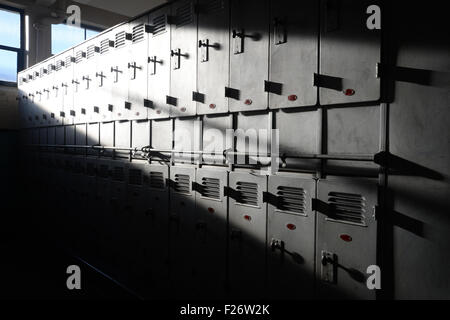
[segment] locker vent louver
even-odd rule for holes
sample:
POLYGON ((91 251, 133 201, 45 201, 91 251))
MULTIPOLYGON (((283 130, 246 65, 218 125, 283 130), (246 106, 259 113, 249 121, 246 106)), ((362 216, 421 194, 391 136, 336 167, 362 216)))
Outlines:
POLYGON ((211 178, 203 177, 202 180, 201 188, 200 192, 203 197, 219 200, 220 200, 220 180, 215 178, 211 178))
POLYGON ((145 25, 141 24, 134 27, 133 26, 132 37, 132 42, 135 43, 136 43, 144 39, 144 26, 145 25))
POLYGON ((305 215, 306 213, 306 193, 304 189, 300 188, 289 187, 279 186, 277 189, 277 196, 278 198, 277 209, 282 211, 296 214, 305 215))
POLYGON ((120 31, 122 32, 118 32, 115 36, 115 42, 114 44, 116 49, 120 48, 125 46, 126 35, 125 31, 120 31))
POLYGON ((174 190, 177 192, 181 193, 185 193, 189 194, 190 192, 190 176, 188 175, 179 174, 175 174, 175 181, 174 190))
POLYGON ((129 172, 129 184, 134 185, 142 185, 142 174, 141 170, 135 169, 130 169, 129 172))
POLYGON ((237 182, 237 186, 236 188, 238 193, 237 202, 241 204, 249 205, 254 206, 258 206, 258 186, 256 183, 242 182, 237 182))
POLYGON ((58 60, 56 63, 56 65, 55 70, 58 71, 62 69, 63 62, 62 60, 58 60))
POLYGON ((366 199, 362 195, 345 193, 335 192, 330 192, 328 195, 328 205, 329 203, 331 213, 330 218, 334 220, 344 222, 356 224, 364 225, 364 216, 366 203, 366 199))
POLYGON ((70 66, 72 61, 71 60, 71 56, 67 56, 65 59, 65 66, 66 68, 70 66))
POLYGON ((164 180, 164 176, 162 172, 152 172, 154 171, 150 172, 149 187, 155 189, 164 189, 165 185, 164 180))
POLYGON ((76 52, 75 61, 75 63, 78 63, 82 61, 83 56, 83 52, 80 50, 76 52))
POLYGON ((100 178, 104 178, 105 179, 109 177, 109 169, 107 165, 100 165, 98 169, 98 175, 100 178))
POLYGON ((178 28, 188 24, 192 22, 193 21, 192 16, 192 7, 190 2, 186 3, 187 4, 182 5, 176 9, 176 27, 178 28))
POLYGON ((224 1, 222 0, 211 0, 204 5, 204 10, 203 10, 205 14, 214 14, 220 12, 223 8, 224 10, 224 1))
POLYGON ((50 64, 47 66, 47 70, 48 74, 51 74, 53 72, 53 68, 52 64, 50 64))
POLYGON ((109 39, 105 39, 100 42, 100 54, 104 54, 108 52, 109 50, 109 39))
POLYGON ((87 47, 87 51, 86 58, 89 59, 93 57, 95 52, 95 47, 94 45, 90 45, 87 47))
POLYGON ((113 174, 113 180, 116 181, 124 181, 124 168, 122 167, 114 167, 113 174))
POLYGON ((153 35, 155 36, 165 32, 166 28, 166 15, 160 15, 162 16, 155 17, 153 20, 153 35))
POLYGON ((39 73, 40 77, 42 78, 43 77, 45 73, 44 72, 44 67, 41 67, 39 73))

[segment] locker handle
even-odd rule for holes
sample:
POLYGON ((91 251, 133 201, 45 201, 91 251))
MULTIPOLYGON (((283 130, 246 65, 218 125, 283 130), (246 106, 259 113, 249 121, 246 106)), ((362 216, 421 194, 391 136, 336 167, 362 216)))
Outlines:
POLYGON ((239 38, 243 39, 246 38, 250 38, 256 41, 261 39, 261 35, 259 33, 249 34, 245 34, 245 30, 243 29, 239 32, 235 29, 233 29, 232 32, 232 38, 239 38))

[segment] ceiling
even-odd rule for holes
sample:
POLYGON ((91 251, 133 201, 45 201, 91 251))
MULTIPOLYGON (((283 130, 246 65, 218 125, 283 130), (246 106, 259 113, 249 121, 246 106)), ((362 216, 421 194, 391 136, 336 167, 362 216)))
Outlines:
POLYGON ((126 16, 131 17, 138 15, 143 12, 153 8, 163 3, 168 2, 168 0, 112 0, 75 0, 76 2, 99 8, 126 16))

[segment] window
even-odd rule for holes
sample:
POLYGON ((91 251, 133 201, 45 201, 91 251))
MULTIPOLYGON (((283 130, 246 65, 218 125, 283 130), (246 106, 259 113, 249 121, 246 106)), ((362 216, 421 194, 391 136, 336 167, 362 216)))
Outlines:
POLYGON ((78 27, 61 23, 63 24, 57 24, 52 25, 51 31, 52 37, 52 41, 51 46, 52 54, 57 54, 78 44, 92 37, 101 32, 101 30, 91 27, 81 26, 83 27, 78 27))
POLYGON ((0 85, 16 85, 17 77, 17 72, 23 69, 23 43, 24 45, 23 36, 24 31, 23 26, 24 19, 23 16, 23 11, 15 8, 0 5, 0 85))

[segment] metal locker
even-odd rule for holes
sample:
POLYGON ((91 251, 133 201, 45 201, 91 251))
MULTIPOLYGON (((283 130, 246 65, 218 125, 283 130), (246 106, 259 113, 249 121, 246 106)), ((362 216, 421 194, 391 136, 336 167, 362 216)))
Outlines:
POLYGON ((148 114, 148 119, 168 118, 170 114, 170 106, 167 102, 167 98, 170 93, 170 75, 171 71, 170 58, 171 60, 170 52, 171 26, 168 20, 170 13, 170 6, 166 6, 149 14, 149 25, 152 31, 148 38, 148 114))
POLYGON ((97 58, 96 47, 94 40, 92 40, 82 44, 74 49, 75 58, 74 73, 74 102, 75 112, 74 123, 85 123, 89 121, 95 121, 97 117, 91 115, 94 110, 94 99, 92 98, 95 94, 95 90, 96 88, 94 83, 95 77, 95 66, 97 58))
POLYGON ((174 149, 180 152, 174 153, 173 161, 183 163, 192 163, 198 161, 199 157, 200 156, 190 153, 190 151, 200 151, 200 141, 201 121, 197 118, 176 118, 174 121, 174 149))
POLYGON ((89 232, 88 226, 91 218, 88 212, 88 205, 87 182, 85 171, 86 171, 85 164, 85 158, 81 156, 71 156, 72 188, 71 193, 73 194, 71 198, 73 201, 71 210, 73 213, 72 217, 75 229, 73 231, 74 241, 74 248, 76 251, 82 258, 87 257, 90 249, 89 232))
POLYGON ((113 113, 112 120, 126 120, 129 115, 127 100, 128 100, 128 76, 129 48, 130 36, 128 32, 128 25, 125 24, 114 29, 114 49, 109 54, 109 69, 107 71, 111 77, 111 100, 110 104, 112 105, 113 113))
MULTIPOLYGON (((237 117, 237 130, 235 130, 236 144, 236 149, 238 152, 258 154, 258 157, 254 156, 250 156, 248 159, 242 155, 240 155, 234 160, 238 164, 255 164, 260 163, 265 164, 269 159, 265 157, 271 150, 271 139, 270 131, 272 127, 272 113, 262 113, 248 114, 240 113, 237 117)), ((233 158, 229 158, 229 160, 233 160, 233 158)))
MULTIPOLYGON (((375 106, 334 108, 326 110, 327 114, 326 117, 327 121, 326 128, 327 140, 326 145, 328 153, 333 154, 375 155, 380 149, 380 138, 381 118, 380 105, 375 106)), ((329 172, 335 172, 344 173, 357 171, 363 173, 378 175, 379 167, 373 163, 367 162, 357 162, 328 160, 326 164, 326 170, 329 172)))
POLYGON ((193 259, 195 264, 195 269, 198 274, 197 297, 206 298, 217 298, 225 296, 226 266, 227 224, 227 199, 225 195, 225 188, 228 187, 228 174, 225 168, 221 169, 203 168, 197 169, 195 186, 196 192, 196 211, 199 216, 198 233, 199 240, 197 244, 193 259))
POLYGON ((227 138, 227 130, 232 130, 233 126, 232 120, 232 115, 205 115, 202 120, 202 150, 207 153, 203 153, 203 164, 225 164, 225 159, 222 151, 232 149, 233 139, 227 138))
POLYGON ((321 297, 345 299, 375 299, 375 290, 369 290, 366 285, 367 268, 372 265, 376 265, 376 242, 377 224, 376 220, 377 192, 378 185, 375 179, 330 177, 325 180, 318 180, 318 197, 316 206, 317 216, 317 236, 316 259, 317 294, 321 297))
MULTIPOLYGON (((110 146, 108 147, 114 146, 114 122, 104 122, 100 123, 100 145, 103 146, 110 146)), ((112 157, 113 153, 111 150, 101 150, 103 151, 99 154, 102 156, 108 157, 112 157)))
POLYGON ((63 70, 58 71, 57 76, 58 78, 61 77, 58 81, 61 87, 61 94, 62 104, 61 108, 57 110, 60 121, 61 124, 73 124, 75 116, 74 97, 75 92, 80 89, 80 82, 74 78, 74 69, 76 65, 76 59, 74 49, 70 49, 62 54, 64 58, 64 66, 63 70))
MULTIPOLYGON (((86 146, 87 142, 87 124, 77 124, 79 125, 75 125, 75 144, 81 146, 86 146)), ((78 148, 74 150, 76 154, 85 155, 87 150, 84 148, 78 148)))
MULTIPOLYGON (((58 126, 56 127, 55 128, 55 145, 58 145, 63 146, 65 143, 65 126, 58 126)), ((62 149, 56 149, 57 152, 61 150, 62 149)))
MULTIPOLYGON (((151 125, 151 144, 152 148, 157 149, 168 150, 172 150, 173 146, 173 122, 172 118, 167 120, 152 120, 151 125)), ((158 159, 163 161, 169 162, 171 153, 156 153, 158 159)))
POLYGON ((27 100, 25 99, 26 93, 26 87, 27 85, 25 76, 24 72, 19 72, 17 77, 18 89, 18 93, 17 97, 19 114, 20 118, 20 128, 25 128, 28 126, 27 121, 27 111, 26 102, 27 100))
POLYGON ((136 289, 146 297, 161 297, 167 294, 169 274, 168 261, 169 248, 168 243, 169 237, 168 233, 169 211, 169 187, 167 183, 169 176, 169 167, 166 165, 150 164, 143 167, 144 172, 143 181, 145 187, 146 199, 143 206, 144 211, 139 214, 136 221, 138 225, 136 229, 139 236, 138 249, 138 256, 141 260, 135 262, 139 269, 136 273, 140 275, 141 280, 136 289))
MULTIPOLYGON (((64 126, 65 136, 65 145, 75 145, 75 125, 66 125, 68 126, 64 126)), ((64 150, 68 153, 74 153, 76 149, 72 148, 67 148, 64 150)))
POLYGON ((57 124, 54 120, 54 115, 57 110, 57 102, 59 97, 61 93, 61 87, 57 80, 57 71, 61 70, 62 65, 60 59, 59 62, 56 58, 46 59, 44 66, 41 65, 39 73, 43 77, 39 79, 43 82, 44 87, 42 87, 39 97, 42 107, 39 108, 41 112, 41 119, 40 123, 43 125, 57 124), (44 71, 46 67, 47 72, 44 71))
POLYGON ((266 224, 267 214, 266 205, 263 201, 263 194, 267 189, 267 177, 259 175, 258 172, 233 171, 229 173, 229 188, 227 192, 229 199, 229 229, 228 227, 229 247, 228 257, 229 265, 229 284, 230 296, 237 298, 260 298, 264 296, 265 284, 265 266, 266 258, 265 254, 266 238, 266 224))
POLYGON ((147 119, 147 113, 148 99, 147 90, 148 86, 147 82, 148 74, 148 30, 148 17, 146 14, 145 16, 128 23, 129 27, 129 31, 132 39, 129 48, 130 53, 127 63, 128 85, 128 98, 126 102, 125 110, 128 111, 127 119, 147 119))
MULTIPOLYGON (((130 148, 131 146, 131 121, 116 121, 115 124, 115 129, 114 133, 115 135, 114 142, 115 142, 114 146, 117 147, 130 148)), ((124 157, 129 157, 130 155, 130 151, 120 150, 115 150, 114 152, 114 156, 117 157, 123 158, 124 157)))
POLYGON ((48 129, 46 128, 40 128, 38 129, 39 133, 39 143, 37 144, 44 145, 48 144, 48 129))
POLYGON ((99 206, 97 206, 97 196, 96 192, 97 188, 97 160, 94 158, 87 157, 85 161, 85 187, 86 213, 84 213, 87 217, 84 225, 85 229, 84 232, 86 240, 85 240, 89 245, 86 251, 86 259, 92 264, 97 266, 101 262, 100 257, 100 237, 102 225, 101 212, 106 209, 99 206))
POLYGON ((33 128, 32 131, 32 144, 35 145, 39 145, 39 141, 40 137, 39 132, 39 128, 33 128))
POLYGON ((253 0, 245 1, 231 0, 231 23, 230 46, 230 88, 226 89, 226 96, 229 97, 229 105, 230 111, 262 110, 267 108, 267 94, 264 90, 264 81, 268 79, 269 56, 268 13, 268 0, 253 0))
POLYGON ((230 41, 229 37, 230 11, 229 0, 199 0, 198 5, 199 9, 198 16, 198 91, 203 99, 197 99, 197 114, 225 113, 228 112, 228 100, 224 94, 224 88, 229 86, 229 45, 230 41))
MULTIPOLYGON (((99 145, 100 143, 100 123, 88 123, 87 126, 86 143, 88 146, 99 145)), ((87 151, 87 155, 93 156, 97 156, 99 155, 98 150, 93 149, 88 147, 87 151)))
POLYGON ((110 226, 111 235, 110 244, 112 247, 110 260, 113 272, 120 280, 125 278, 127 269, 126 260, 123 259, 126 255, 123 244, 127 241, 128 234, 123 226, 126 225, 129 215, 129 210, 126 210, 127 172, 128 163, 120 160, 111 160, 110 166, 111 170, 111 177, 110 181, 111 187, 111 196, 110 200, 111 206, 110 217, 109 217, 111 225, 110 226))
POLYGON ((96 59, 95 80, 94 79, 95 95, 93 98, 94 102, 94 113, 98 112, 100 121, 111 121, 113 118, 113 114, 114 108, 113 104, 112 88, 113 80, 115 80, 115 74, 111 72, 112 55, 113 55, 115 35, 113 30, 106 32, 99 37, 100 41, 98 43, 100 56, 96 59))
MULTIPOLYGON (((317 154, 321 153, 321 113, 317 110, 310 110, 292 111, 292 109, 278 110, 275 114, 275 127, 278 131, 279 139, 279 144, 278 149, 280 155, 313 154, 317 154)), ((316 160, 297 159, 286 157, 280 164, 288 168, 295 168, 307 170, 316 170, 321 163, 316 160)))
POLYGON ((169 229, 169 261, 170 287, 177 297, 187 297, 193 292, 197 286, 197 278, 199 275, 192 258, 197 247, 198 237, 201 231, 201 221, 198 213, 195 207, 195 192, 191 186, 195 180, 195 167, 179 166, 172 166, 170 172, 170 188, 169 229))
POLYGON ((171 57, 170 76, 170 96, 167 97, 167 102, 170 106, 170 117, 176 117, 191 116, 196 114, 197 78, 197 50, 198 46, 197 37, 197 15, 194 9, 197 0, 182 0, 176 2, 171 5, 171 17, 173 24, 171 32, 171 42, 170 53, 171 57))
POLYGON ((313 84, 313 74, 318 72, 318 30, 319 8, 317 1, 313 0, 304 1, 278 0, 271 0, 270 35, 270 62, 269 77, 264 89, 269 93, 269 109, 290 107, 309 106, 315 105, 317 101, 317 89, 313 84))
MULTIPOLYGON (((47 132, 47 143, 50 145, 55 145, 56 143, 56 128, 54 127, 49 127, 47 132)), ((53 148, 49 148, 49 150, 53 150, 53 148)))
POLYGON ((44 67, 40 68, 40 66, 34 66, 31 72, 31 77, 32 91, 29 96, 29 102, 33 105, 34 113, 35 126, 42 126, 47 125, 47 115, 49 115, 49 111, 51 108, 51 103, 53 92, 51 88, 52 83, 52 79, 53 73, 50 74, 44 73, 44 67))
POLYGON ((35 92, 38 87, 39 82, 37 81, 36 80, 35 71, 36 73, 36 67, 32 69, 31 69, 29 73, 27 74, 28 80, 28 86, 27 84, 28 90, 27 98, 28 102, 28 107, 31 118, 31 127, 38 127, 40 124, 42 113, 40 107, 37 106, 36 101, 36 94, 35 92))
POLYGON ((365 23, 370 16, 366 13, 368 7, 372 5, 379 5, 379 1, 331 0, 321 0, 321 19, 322 23, 320 34, 320 74, 315 76, 314 82, 319 88, 319 97, 321 105, 338 104, 367 101, 378 101, 380 97, 380 80, 378 76, 377 66, 381 61, 381 30, 374 29, 370 30, 365 23))
MULTIPOLYGON (((59 114, 63 108, 63 96, 65 87, 63 85, 65 62, 62 55, 59 55, 54 58, 55 69, 53 73, 53 77, 51 81, 52 85, 51 96, 48 102, 50 105, 49 109, 50 111, 48 114, 49 118, 48 120, 50 125, 58 125, 63 124, 62 119, 63 119, 59 114)), ((40 95, 42 98, 42 91, 40 95)))
POLYGON ((98 256, 99 263, 107 272, 110 271, 109 264, 112 254, 113 247, 111 243, 111 240, 114 236, 112 232, 112 211, 110 175, 111 175, 110 161, 100 159, 96 161, 97 173, 96 182, 95 203, 94 205, 96 213, 96 219, 100 221, 98 232, 98 245, 99 249, 98 256))
POLYGON ((150 125, 151 125, 149 120, 134 120, 136 121, 132 121, 131 128, 131 147, 140 149, 144 147, 150 146, 150 125))
POLYGON ((279 173, 274 176, 269 176, 268 187, 268 193, 266 199, 268 203, 268 230, 267 241, 268 263, 268 297, 276 299, 282 298, 287 299, 314 298, 314 291, 315 243, 315 215, 312 209, 312 201, 316 194, 316 183, 312 176, 292 173, 279 173))

